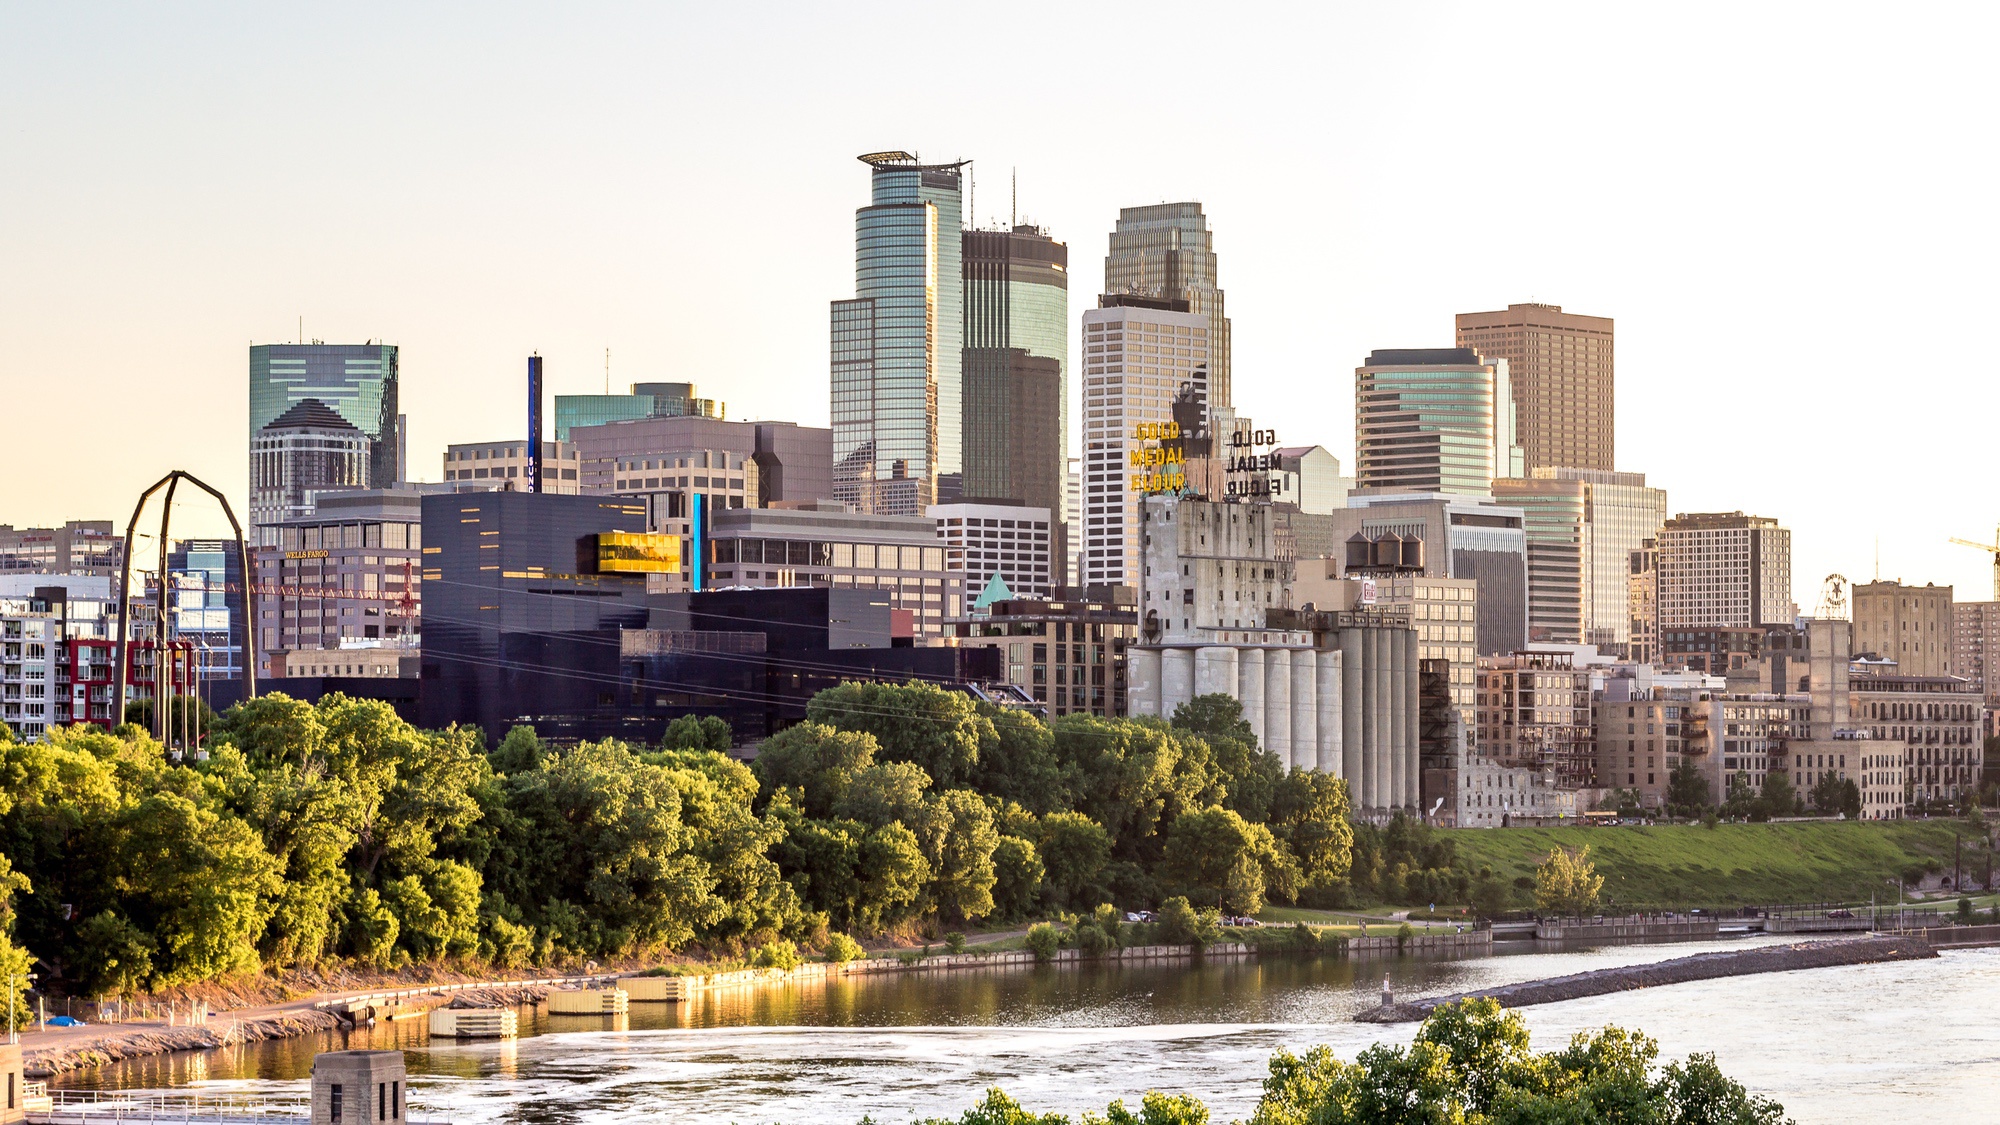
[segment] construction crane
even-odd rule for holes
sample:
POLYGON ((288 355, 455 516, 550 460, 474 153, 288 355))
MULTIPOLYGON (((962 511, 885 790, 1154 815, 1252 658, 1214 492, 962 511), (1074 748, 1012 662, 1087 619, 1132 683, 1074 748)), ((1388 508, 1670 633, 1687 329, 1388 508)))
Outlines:
POLYGON ((1950 542, 1988 552, 1993 556, 1994 570, 1994 600, 2000 603, 2000 530, 1996 530, 1995 542, 1991 544, 1953 537, 1950 542))

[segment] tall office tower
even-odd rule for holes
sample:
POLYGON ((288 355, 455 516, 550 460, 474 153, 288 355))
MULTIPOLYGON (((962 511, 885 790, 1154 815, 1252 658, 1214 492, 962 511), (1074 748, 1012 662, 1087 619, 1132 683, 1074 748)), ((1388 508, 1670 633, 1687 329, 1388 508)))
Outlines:
POLYGON ((1206 317, 1210 344, 1209 403, 1216 408, 1232 406, 1230 322, 1225 314, 1224 293, 1218 286, 1217 257, 1200 203, 1182 202, 1121 209, 1106 258, 1104 291, 1108 294, 1139 296, 1186 302, 1188 311, 1206 317))
POLYGON ((961 473, 963 296, 961 193, 963 163, 925 165, 906 152, 885 152, 859 157, 871 167, 871 204, 856 212, 856 291, 854 299, 831 302, 831 403, 838 498, 876 514, 920 515, 936 499, 939 475, 961 473))
POLYGON ((694 383, 678 382, 632 383, 630 394, 574 395, 555 395, 556 441, 567 441, 571 427, 600 425, 615 421, 651 417, 691 416, 718 419, 726 417, 726 405, 718 400, 698 397, 694 383))
POLYGON ((1037 228, 1018 225, 1006 231, 968 231, 963 234, 965 301, 962 495, 966 500, 1007 499, 1054 512, 1057 556, 1065 551, 1061 519, 1070 422, 1067 391, 1067 247, 1037 228))
POLYGON ((1187 310, 1186 302, 1112 294, 1101 297, 1101 307, 1083 313, 1084 418, 1083 543, 1078 579, 1081 586, 1138 585, 1139 534, 1138 505, 1146 469, 1139 466, 1140 424, 1174 422, 1174 403, 1185 390, 1198 405, 1207 403, 1211 319, 1187 310))
POLYGON ((1971 675, 1954 663, 1954 607, 1952 586, 1905 586, 1896 580, 1854 584, 1851 595, 1854 652, 1871 653, 1896 662, 1898 675, 1931 677, 1971 675))
POLYGON ((1081 571, 1080 562, 1084 537, 1082 533, 1084 501, 1082 461, 1081 457, 1071 456, 1066 461, 1064 510, 1063 515, 1066 552, 1062 585, 1081 585, 1081 571))
POLYGON ((1551 466, 1614 470, 1614 406, 1613 319, 1564 313, 1559 306, 1532 303, 1510 305, 1504 311, 1457 314, 1456 343, 1491 359, 1507 359, 1526 469, 1551 466))
MULTIPOLYGON (((254 444, 261 430, 302 402, 312 398, 330 409, 367 437, 370 455, 361 487, 387 488, 407 478, 401 417, 398 412, 399 352, 397 346, 384 344, 332 345, 316 343, 297 345, 253 345, 250 349, 249 386, 249 436, 254 444)), ((252 480, 256 479, 253 454, 252 480)))
POLYGON ((251 522, 253 529, 311 515, 319 493, 367 488, 375 451, 371 438, 339 413, 321 401, 309 398, 300 401, 254 433, 251 448, 251 522))
POLYGON ((1506 360, 1487 361, 1469 348, 1375 350, 1356 372, 1356 488, 1397 492, 1436 492, 1482 497, 1491 495, 1494 479, 1521 476, 1521 452, 1516 439, 1506 360))
POLYGON ((1529 477, 1495 480, 1494 499, 1523 509, 1527 534, 1529 583, 1529 638, 1530 642, 1587 643, 1608 647, 1627 644, 1631 638, 1629 577, 1632 553, 1657 534, 1667 515, 1665 491, 1645 486, 1644 474, 1547 467, 1529 470, 1529 477))
POLYGON ((1797 613, 1791 598, 1791 532, 1768 517, 1748 516, 1739 512, 1682 514, 1666 521, 1658 537, 1659 560, 1658 620, 1664 648, 1672 630, 1703 627, 1754 628, 1768 624, 1791 624, 1797 613))
POLYGON ((1628 622, 1627 659, 1634 664, 1657 664, 1661 656, 1658 607, 1659 587, 1659 546, 1656 538, 1649 538, 1629 554, 1627 578, 1627 616, 1628 622))

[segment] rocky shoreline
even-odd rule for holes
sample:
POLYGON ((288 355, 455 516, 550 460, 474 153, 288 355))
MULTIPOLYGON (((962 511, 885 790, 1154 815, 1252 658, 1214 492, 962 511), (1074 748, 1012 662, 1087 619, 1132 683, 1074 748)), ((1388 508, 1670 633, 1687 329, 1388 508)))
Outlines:
POLYGON ((1389 1003, 1354 1016, 1356 1022, 1395 1023, 1421 1021, 1436 1007, 1470 998, 1492 998, 1509 1008, 1571 1000, 1629 990, 1735 976, 1847 965, 1934 958, 1939 954, 1922 935, 1908 935, 1808 942, 1706 953, 1649 964, 1622 966, 1402 1003, 1389 1003))

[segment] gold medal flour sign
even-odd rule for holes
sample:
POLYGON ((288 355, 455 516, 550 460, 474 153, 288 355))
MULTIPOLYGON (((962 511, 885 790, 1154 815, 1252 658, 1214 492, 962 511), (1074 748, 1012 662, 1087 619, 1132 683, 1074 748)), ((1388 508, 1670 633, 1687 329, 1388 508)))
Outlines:
POLYGON ((1134 446, 1127 455, 1131 490, 1143 494, 1180 493, 1187 491, 1186 461, 1183 431, 1177 422, 1138 423, 1131 435, 1136 442, 1153 444, 1134 446))

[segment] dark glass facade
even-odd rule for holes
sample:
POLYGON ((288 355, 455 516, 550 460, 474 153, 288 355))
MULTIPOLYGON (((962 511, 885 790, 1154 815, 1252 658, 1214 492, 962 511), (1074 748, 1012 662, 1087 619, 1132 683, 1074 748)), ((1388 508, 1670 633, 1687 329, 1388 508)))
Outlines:
POLYGON ((1003 499, 1049 510, 1059 526, 1065 517, 1063 485, 1068 451, 1067 336, 1067 248, 1034 227, 1020 226, 1004 231, 968 231, 963 234, 965 294, 964 407, 963 411, 964 475, 961 496, 968 501, 1003 499))

